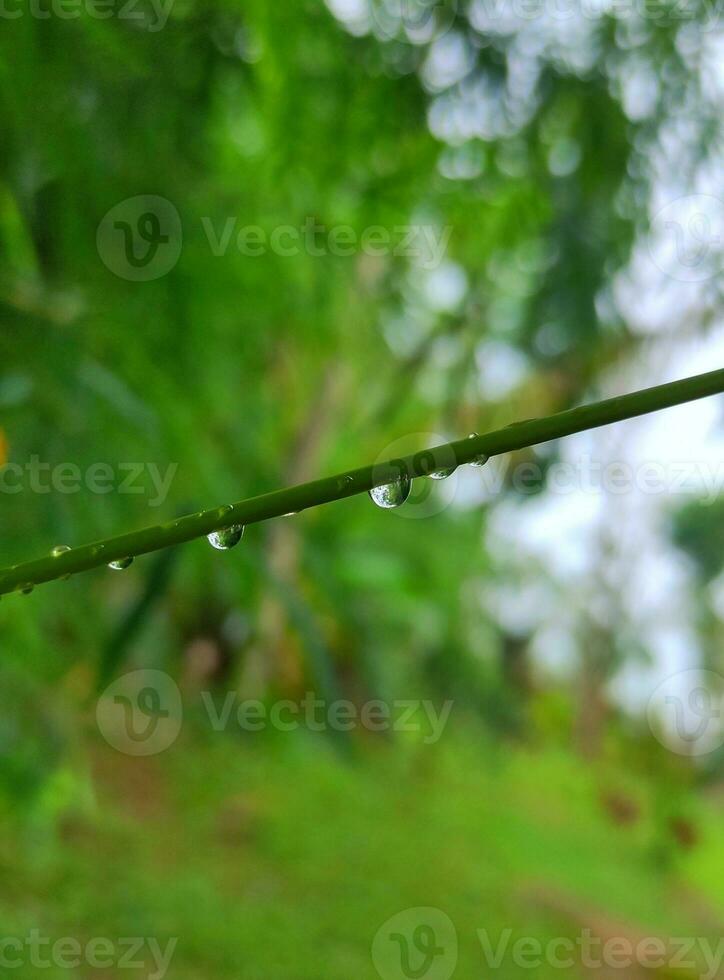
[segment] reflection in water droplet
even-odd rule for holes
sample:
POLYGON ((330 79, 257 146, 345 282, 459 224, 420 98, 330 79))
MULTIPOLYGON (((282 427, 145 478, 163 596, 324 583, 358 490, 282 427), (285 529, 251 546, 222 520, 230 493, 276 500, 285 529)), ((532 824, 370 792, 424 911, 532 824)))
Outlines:
POLYGON ((234 526, 210 533, 207 537, 208 541, 215 549, 223 551, 231 549, 238 544, 242 537, 245 529, 243 525, 232 525, 234 526))
POLYGON ((430 479, 437 480, 443 480, 449 477, 455 472, 457 468, 455 465, 451 467, 442 469, 431 472, 428 475, 430 479))
MULTIPOLYGON (((488 462, 489 458, 486 454, 481 454, 470 461, 470 465, 476 467, 482 467, 488 462)), ((467 437, 471 439, 478 437, 478 433, 474 432, 467 437)))
POLYGON ((126 557, 121 559, 113 561, 108 564, 108 567, 113 570, 124 570, 128 568, 133 563, 134 559, 133 557, 126 557))
POLYGON ((369 491, 369 496, 376 505, 384 509, 393 509, 400 506, 406 501, 410 494, 412 485, 412 480, 408 477, 403 477, 400 480, 374 488, 369 491))

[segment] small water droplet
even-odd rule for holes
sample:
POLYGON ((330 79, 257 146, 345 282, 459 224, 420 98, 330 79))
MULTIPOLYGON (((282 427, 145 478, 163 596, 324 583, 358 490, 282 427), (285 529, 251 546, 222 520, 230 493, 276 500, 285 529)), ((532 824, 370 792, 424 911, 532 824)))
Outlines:
POLYGON ((369 491, 369 496, 376 505, 384 509, 393 509, 402 505, 408 498, 411 492, 412 482, 409 477, 403 477, 400 480, 374 488, 369 491))
POLYGON ((134 559, 132 556, 131 556, 113 561, 108 564, 108 567, 113 570, 117 570, 119 571, 127 569, 133 563, 134 559))
POLYGON ((207 537, 208 541, 215 549, 223 551, 231 549, 238 544, 242 537, 245 529, 243 525, 234 525, 230 527, 210 533, 207 537))
POLYGON ((28 595, 33 592, 35 587, 33 583, 28 583, 21 585, 17 589, 24 595, 28 595))
POLYGON ((223 518, 229 514, 234 510, 233 505, 223 505, 217 509, 217 514, 219 518, 223 518))
MULTIPOLYGON (((72 550, 70 546, 64 545, 58 545, 51 550, 51 557, 56 558, 68 553, 72 550)), ((67 573, 59 577, 61 581, 68 581, 71 577, 71 573, 67 573)))
POLYGON ((431 450, 427 450, 419 454, 415 460, 415 471, 434 480, 443 480, 447 478, 455 472, 457 468, 457 464, 454 458, 454 453, 447 447, 441 447, 438 451, 438 459, 436 462, 435 453, 431 450), (440 465, 440 461, 448 463, 452 461, 452 465, 448 466, 440 465))
POLYGON ((300 512, 296 511, 286 513, 282 517, 289 518, 296 516, 300 512))
POLYGON ((341 491, 353 483, 353 477, 350 475, 346 475, 337 480, 337 489, 341 491))
POLYGON ((442 469, 431 472, 428 475, 430 479, 437 480, 443 480, 449 477, 455 472, 457 468, 455 465, 451 467, 442 469))
MULTIPOLYGON (((489 458, 486 454, 481 454, 470 461, 470 465, 476 467, 482 467, 488 462, 489 458)), ((470 438, 478 438, 478 433, 474 432, 467 437, 470 438)))

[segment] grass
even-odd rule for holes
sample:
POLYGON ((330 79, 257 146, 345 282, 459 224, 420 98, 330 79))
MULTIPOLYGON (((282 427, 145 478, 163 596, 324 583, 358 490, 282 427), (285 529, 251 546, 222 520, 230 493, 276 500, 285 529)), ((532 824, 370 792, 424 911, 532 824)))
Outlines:
MULTIPOLYGON (((724 894, 713 885, 707 853, 694 851, 679 870, 666 872, 655 866, 647 828, 616 825, 600 805, 596 772, 563 752, 502 749, 477 735, 447 736, 436 746, 369 744, 352 763, 343 761, 326 743, 303 736, 237 738, 186 734, 165 755, 148 759, 128 759, 95 740, 89 750, 93 795, 81 806, 77 792, 67 798, 58 834, 25 828, 25 847, 8 846, 13 834, 7 826, 1 856, 9 885, 0 899, 4 936, 24 935, 33 927, 52 937, 153 936, 161 943, 179 937, 170 973, 174 980, 264 980, 376 977, 369 950, 378 928, 392 915, 409 907, 432 906, 444 910, 456 925, 461 946, 457 977, 487 976, 477 930, 487 929, 494 943, 505 928, 542 940, 576 934, 602 920, 623 935, 703 935, 724 908, 724 894)), ((126 976, 128 970, 87 971, 58 971, 56 976, 126 976)), ((499 974, 508 978, 534 974, 506 959, 499 974)), ((52 970, 27 968, 22 976, 56 977, 52 970)), ((536 977, 558 976, 561 971, 542 967, 536 977)))

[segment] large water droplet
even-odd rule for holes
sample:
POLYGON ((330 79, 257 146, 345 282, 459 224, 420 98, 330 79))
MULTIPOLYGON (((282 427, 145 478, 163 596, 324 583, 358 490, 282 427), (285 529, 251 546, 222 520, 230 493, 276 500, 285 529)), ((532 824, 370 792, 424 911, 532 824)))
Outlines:
POLYGON ((234 526, 210 533, 207 537, 209 542, 215 549, 223 551, 231 549, 238 544, 242 537, 245 529, 243 525, 232 525, 234 526))
POLYGON ((108 567, 113 570, 117 570, 119 571, 127 569, 133 563, 134 559, 132 556, 131 556, 113 561, 108 564, 108 567))
MULTIPOLYGON (((489 460, 488 456, 484 454, 480 454, 480 455, 474 458, 470 461, 470 465, 476 467, 481 467, 485 465, 489 460)), ((478 438, 478 433, 474 432, 467 437, 470 438, 478 438)))
POLYGON ((402 477, 400 480, 374 488, 369 491, 369 496, 376 505, 384 509, 393 509, 400 506, 406 501, 410 494, 412 485, 412 480, 408 477, 402 477))

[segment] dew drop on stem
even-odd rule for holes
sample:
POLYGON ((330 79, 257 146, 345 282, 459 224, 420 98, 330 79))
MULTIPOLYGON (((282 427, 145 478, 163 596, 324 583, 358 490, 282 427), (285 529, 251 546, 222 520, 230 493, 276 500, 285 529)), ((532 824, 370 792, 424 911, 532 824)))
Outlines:
MULTIPOLYGON (((470 465, 476 467, 482 467, 488 462, 489 458, 486 454, 480 454, 479 456, 475 457, 470 461, 470 465)), ((478 433, 474 432, 467 437, 472 439, 478 437, 478 433)))
POLYGON ((217 550, 224 551, 229 550, 237 545, 243 536, 245 529, 243 525, 234 525, 227 528, 212 532, 207 537, 208 542, 217 550))
POLYGON ((457 469, 456 465, 451 467, 435 470, 427 474, 430 479, 437 480, 443 480, 449 478, 457 469))
POLYGON ((412 482, 409 477, 402 477, 400 480, 374 488, 369 491, 369 495, 373 502, 379 507, 385 509, 393 509, 402 505, 408 498, 411 492, 412 482))
POLYGON ((113 561, 108 564, 108 567, 113 570, 120 571, 127 569, 134 562, 134 558, 129 556, 124 558, 113 561))

